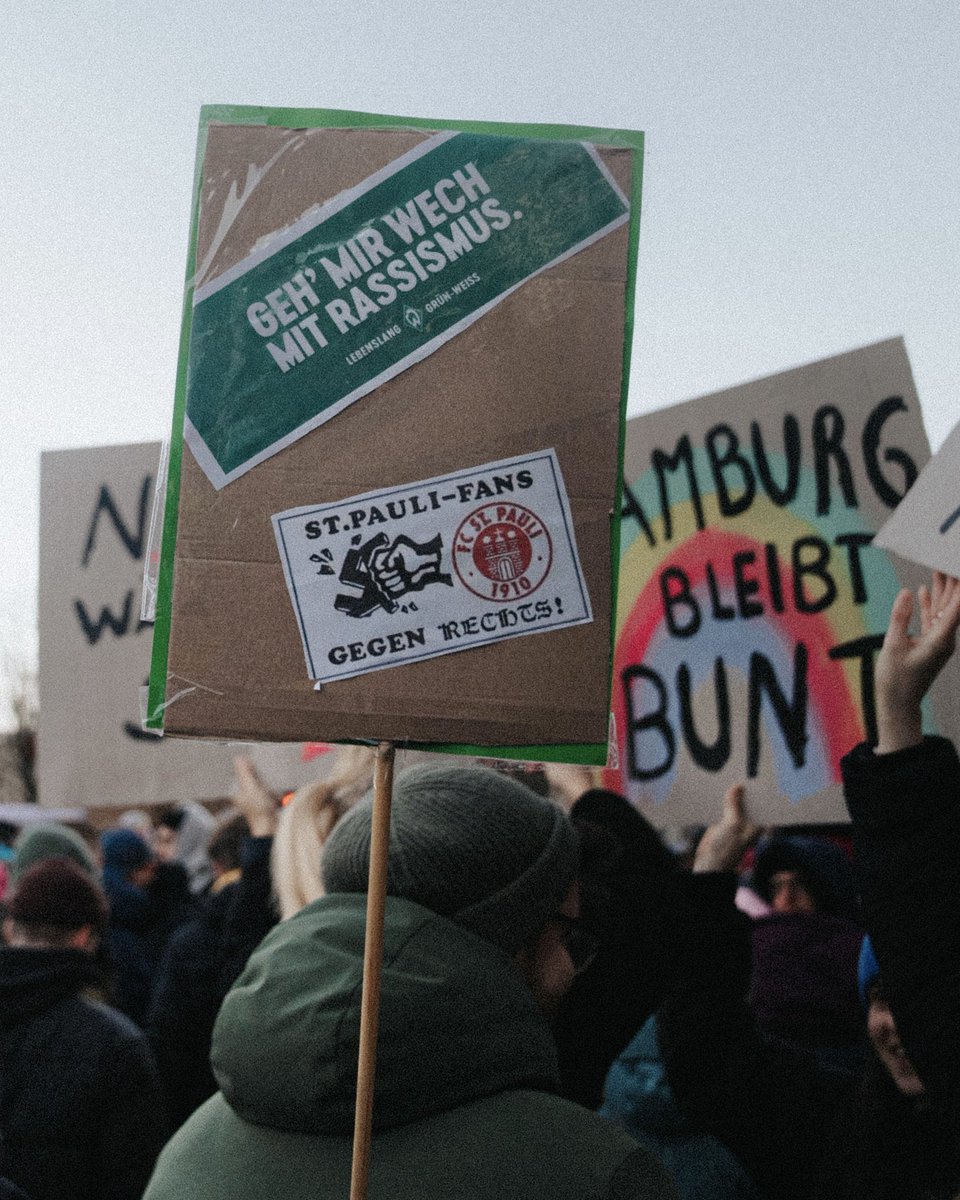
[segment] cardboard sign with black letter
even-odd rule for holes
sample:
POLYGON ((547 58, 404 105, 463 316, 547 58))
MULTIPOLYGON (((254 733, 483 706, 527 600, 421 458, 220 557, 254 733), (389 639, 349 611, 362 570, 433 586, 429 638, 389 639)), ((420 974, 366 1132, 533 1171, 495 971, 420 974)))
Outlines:
MULTIPOLYGON (((224 797, 232 792, 234 747, 191 744, 160 737, 142 728, 140 699, 150 665, 151 628, 141 622, 141 591, 150 512, 161 448, 157 442, 45 452, 41 457, 39 645, 40 652, 39 797, 42 806, 129 807, 224 797)), ((252 754, 265 779, 278 786, 294 787, 317 776, 317 766, 304 763, 300 747, 258 745, 252 754)))
MULTIPOLYGON (((658 825, 713 822, 728 784, 746 780, 751 814, 757 822, 787 824, 847 820, 840 789, 839 759, 857 743, 875 735, 873 667, 899 587, 917 587, 929 574, 873 545, 874 534, 912 486, 930 453, 903 341, 892 339, 634 419, 629 425, 613 712, 618 735, 619 769, 607 771, 606 785, 625 792, 658 825)), ((954 735, 960 732, 959 667, 952 662, 937 682, 927 713, 927 728, 954 735)))

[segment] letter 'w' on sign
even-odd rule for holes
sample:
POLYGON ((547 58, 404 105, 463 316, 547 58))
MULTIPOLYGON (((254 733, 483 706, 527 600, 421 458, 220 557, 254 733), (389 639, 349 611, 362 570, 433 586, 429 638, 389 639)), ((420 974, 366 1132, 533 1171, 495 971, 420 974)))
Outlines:
POLYGON ((624 225, 630 217, 630 204, 591 143, 445 131, 426 139, 359 184, 331 198, 222 273, 195 288, 190 342, 184 438, 213 485, 219 489, 454 339, 523 284, 624 225))

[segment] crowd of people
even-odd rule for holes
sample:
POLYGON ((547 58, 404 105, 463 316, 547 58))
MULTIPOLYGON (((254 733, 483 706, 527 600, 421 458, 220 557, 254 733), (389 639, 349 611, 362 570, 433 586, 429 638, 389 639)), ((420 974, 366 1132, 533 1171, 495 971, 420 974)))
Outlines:
MULTIPOLYGON (((960 621, 960 581, 938 574, 920 594, 915 632, 912 593, 899 593, 875 671, 878 742, 853 747, 841 764, 850 824, 819 831, 761 830, 750 820, 750 789, 732 786, 688 857, 678 855, 624 797, 577 783, 560 804, 541 773, 431 760, 398 773, 392 799, 369 1195, 468 1200, 536 1196, 655 1200, 955 1200, 960 1194, 960 761, 950 740, 922 733, 921 702, 953 650, 960 621)), ((152 815, 131 809, 106 831, 46 824, 0 831, 0 1200, 200 1200, 347 1196, 350 1190, 372 815, 372 750, 341 750, 334 773, 278 802, 247 758, 237 758, 235 803, 217 817, 193 802, 152 815)))

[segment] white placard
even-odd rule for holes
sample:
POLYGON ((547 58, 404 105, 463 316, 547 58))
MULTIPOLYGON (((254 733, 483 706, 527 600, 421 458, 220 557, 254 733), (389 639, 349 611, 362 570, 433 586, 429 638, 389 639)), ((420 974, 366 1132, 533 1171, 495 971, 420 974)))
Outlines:
POLYGON ((578 557, 568 502, 556 454, 549 449, 322 505, 299 507, 273 516, 274 530, 303 643, 308 675, 321 684, 517 637, 591 622, 592 611, 578 557))
MULTIPOLYGON (((41 458, 39 640, 40 656, 39 793, 44 812, 59 808, 168 804, 230 796, 234 787, 233 758, 241 747, 158 737, 141 729, 139 697, 149 671, 152 628, 139 618, 150 512, 161 449, 159 442, 45 452, 41 458)), ((316 762, 307 762, 301 745, 259 743, 241 750, 251 755, 268 785, 286 790, 324 774, 316 762)))
POLYGON ((908 560, 956 576, 960 575, 960 454, 960 425, 957 425, 939 450, 924 467, 916 481, 874 538, 874 545, 901 555, 908 560))

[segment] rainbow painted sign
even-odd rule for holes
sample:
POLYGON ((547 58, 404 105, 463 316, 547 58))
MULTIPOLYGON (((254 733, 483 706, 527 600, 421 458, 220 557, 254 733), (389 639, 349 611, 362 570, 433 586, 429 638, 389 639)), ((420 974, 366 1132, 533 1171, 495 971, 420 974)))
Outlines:
MULTIPOLYGON (((899 338, 637 419, 628 424, 624 515, 612 705, 619 766, 606 772, 606 785, 625 792, 659 825, 714 820, 726 785, 745 779, 753 818, 778 824, 846 820, 839 789, 841 756, 874 731, 873 666, 897 590, 923 581, 923 574, 871 545, 873 535, 916 478, 930 454, 903 344, 899 338)), ((944 726, 937 712, 930 725, 944 726)))

